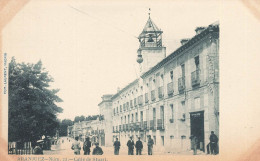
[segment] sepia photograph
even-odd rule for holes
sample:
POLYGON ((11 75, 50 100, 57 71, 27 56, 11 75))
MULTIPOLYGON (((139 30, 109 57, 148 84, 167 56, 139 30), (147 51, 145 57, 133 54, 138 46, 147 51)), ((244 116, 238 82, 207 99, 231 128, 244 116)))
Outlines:
MULTIPOLYGON (((27 156, 42 155, 44 160, 59 160, 59 158, 44 157, 44 156, 75 156, 70 159, 66 157, 62 160, 73 160, 77 156, 83 157, 78 161, 83 161, 84 157, 98 155, 107 156, 127 156, 132 155, 155 156, 206 156, 213 159, 221 155, 222 149, 220 143, 223 138, 221 134, 229 131, 220 129, 222 125, 220 115, 226 112, 220 101, 220 93, 222 84, 221 73, 223 69, 220 62, 222 34, 222 23, 221 19, 223 7, 219 1, 169 1, 165 2, 147 1, 106 1, 60 0, 23 0, 18 3, 8 2, 1 4, 14 8, 2 22, 6 21, 1 33, 1 54, 3 79, 1 81, 3 100, 1 113, 5 114, 1 123, 7 143, 4 145, 9 156, 24 156, 15 160, 31 160, 27 156)), ((103 157, 103 161, 108 159, 103 157)))

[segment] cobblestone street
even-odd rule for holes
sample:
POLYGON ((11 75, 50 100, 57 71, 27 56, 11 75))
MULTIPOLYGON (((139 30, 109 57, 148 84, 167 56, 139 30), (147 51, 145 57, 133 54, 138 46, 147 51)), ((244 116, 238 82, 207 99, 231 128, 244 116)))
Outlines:
MULTIPOLYGON (((71 144, 73 143, 74 139, 69 137, 62 137, 57 141, 57 145, 52 145, 51 150, 46 150, 44 151, 44 155, 74 155, 74 154, 73 150, 71 150, 71 144)), ((192 151, 188 151, 179 153, 166 153, 155 151, 154 150, 154 155, 192 155, 193 153, 192 151)), ((113 147, 102 147, 105 156, 106 155, 114 155, 114 151, 113 147)), ((128 152, 127 147, 122 147, 121 146, 119 155, 128 155, 128 152)), ((147 155, 147 148, 145 145, 144 148, 142 152, 142 155, 147 155)), ((198 150, 198 155, 204 155, 206 154, 198 150)), ((83 150, 82 148, 80 155, 82 155, 84 154, 83 150)), ((92 146, 91 151, 92 152, 94 147, 95 146, 92 146)), ((82 141, 81 143, 81 147, 83 145, 82 141)))

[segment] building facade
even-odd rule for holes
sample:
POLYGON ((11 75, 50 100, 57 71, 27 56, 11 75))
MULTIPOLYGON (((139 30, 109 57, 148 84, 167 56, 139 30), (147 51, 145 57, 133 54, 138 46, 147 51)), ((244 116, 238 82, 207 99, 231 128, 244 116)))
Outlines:
POLYGON ((209 142, 210 131, 214 131, 217 136, 219 136, 219 26, 218 22, 205 27, 197 27, 195 30, 196 34, 191 39, 182 39, 180 47, 176 50, 166 57, 166 49, 163 45, 162 36, 163 32, 154 24, 149 15, 148 19, 143 30, 139 36, 139 48, 137 51, 137 61, 140 65, 140 77, 132 82, 114 95, 109 94, 102 97, 102 101, 99 105, 100 114, 103 118, 97 120, 78 124, 86 124, 80 125, 75 124, 68 128, 68 134, 74 136, 90 136, 93 142, 98 142, 103 146, 111 147, 116 138, 120 140, 121 146, 125 146, 131 135, 136 141, 139 136, 146 145, 148 135, 150 135, 154 141, 154 150, 169 153, 173 153, 185 151, 189 151, 191 147, 190 135, 195 135, 198 139, 198 149, 205 151, 206 146, 209 142))
POLYGON ((149 134, 155 142, 155 150, 169 153, 176 152, 187 151, 191 149, 190 135, 196 135, 199 141, 198 148, 204 151, 206 146, 209 142, 210 131, 214 131, 217 136, 219 135, 219 53, 219 23, 212 24, 207 27, 197 27, 195 31, 196 35, 190 39, 185 39, 181 40, 181 46, 167 57, 165 53, 166 50, 162 42, 162 32, 153 22, 149 16, 148 20, 142 32, 139 37, 140 46, 137 52, 138 54, 137 61, 141 67, 141 77, 135 80, 112 96, 107 107, 111 108, 113 136, 112 142, 118 137, 123 147, 131 135, 136 141, 139 136, 145 144, 149 134))

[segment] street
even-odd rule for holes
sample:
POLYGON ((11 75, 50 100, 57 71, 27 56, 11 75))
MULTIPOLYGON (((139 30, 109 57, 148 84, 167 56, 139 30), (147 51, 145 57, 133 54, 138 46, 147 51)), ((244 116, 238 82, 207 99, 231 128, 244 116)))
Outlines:
MULTIPOLYGON (((57 140, 57 145, 53 145, 51 146, 51 150, 45 150, 43 151, 44 155, 74 155, 74 151, 71 148, 71 146, 74 141, 74 139, 69 137, 60 137, 58 141, 57 140)), ((188 151, 180 153, 166 153, 155 151, 154 151, 153 155, 193 155, 193 151, 188 151)), ((103 149, 104 155, 114 155, 114 148, 112 147, 102 147, 104 146, 100 147, 103 149)), ((121 146, 119 155, 128 155, 128 150, 126 147, 122 147, 121 146)), ((147 146, 144 145, 144 148, 142 152, 142 155, 147 155, 147 146)), ((198 150, 198 155, 204 155, 206 154, 198 150)), ((82 147, 81 149, 80 155, 84 155, 83 149, 82 147)), ((92 146, 91 149, 91 153, 92 153, 94 146, 92 146)), ((82 146, 83 144, 83 142, 81 142, 81 148, 82 146)), ((134 155, 135 153, 135 148, 134 150, 134 155)))

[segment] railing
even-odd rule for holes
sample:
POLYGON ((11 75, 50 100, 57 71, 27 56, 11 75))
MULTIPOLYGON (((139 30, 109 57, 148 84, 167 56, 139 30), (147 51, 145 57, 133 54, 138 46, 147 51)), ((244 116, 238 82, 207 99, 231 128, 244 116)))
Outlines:
POLYGON ((162 119, 157 119, 157 129, 160 130, 164 130, 164 120, 162 119))
POLYGON ((191 73, 191 77, 192 87, 194 87, 200 84, 200 78, 199 74, 200 74, 199 70, 195 70, 195 71, 191 73))
POLYGON ((150 130, 155 130, 155 120, 150 120, 150 130))
POLYGON ((185 77, 182 77, 178 79, 178 87, 179 93, 183 93, 185 88, 185 77))
POLYGON ((155 90, 152 90, 151 93, 151 100, 154 101, 155 99, 155 90))
POLYGON ((174 92, 173 87, 173 82, 171 82, 167 84, 167 92, 168 96, 172 96, 174 92))
POLYGON ((140 130, 140 122, 136 122, 134 128, 135 132, 136 131, 140 130))
POLYGON ((145 93, 145 103, 148 103, 149 99, 148 101, 148 93, 145 93))
POLYGON ((25 154, 25 155, 28 154, 33 154, 33 149, 31 145, 31 142, 26 142, 23 144, 22 144, 18 142, 9 142, 8 145, 8 154, 22 155, 25 154))
POLYGON ((143 104, 143 95, 139 95, 141 96, 138 96, 138 104, 141 105, 143 104))
POLYGON ((130 107, 133 108, 133 100, 130 100, 130 107))
POLYGON ((158 96, 159 98, 163 98, 164 94, 163 90, 164 90, 163 86, 162 86, 158 88, 158 96))

